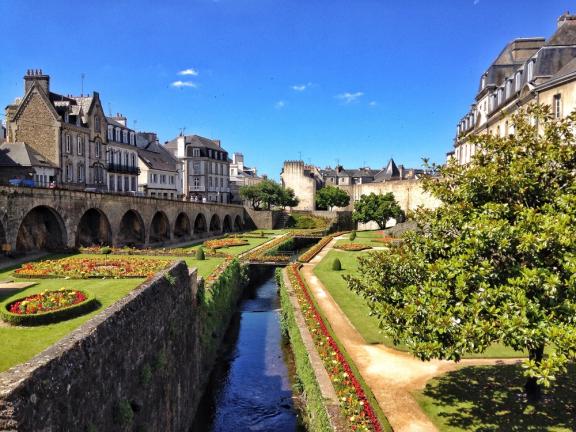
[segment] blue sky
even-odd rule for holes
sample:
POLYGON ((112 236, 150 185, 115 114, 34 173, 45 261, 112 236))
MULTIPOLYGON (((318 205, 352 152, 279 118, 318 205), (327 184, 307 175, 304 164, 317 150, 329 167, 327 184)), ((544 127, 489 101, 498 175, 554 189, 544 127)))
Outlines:
POLYGON ((228 152, 243 151, 247 163, 278 179, 283 160, 300 158, 320 166, 333 165, 338 161, 348 168, 366 164, 374 168, 384 166, 390 157, 407 166, 420 166, 422 156, 440 162, 451 147, 456 123, 467 110, 474 97, 480 75, 508 41, 516 37, 551 36, 558 16, 576 3, 568 1, 509 0, 439 0, 433 1, 353 0, 207 0, 167 1, 101 0, 95 2, 0 0, 0 102, 5 106, 22 93, 22 76, 28 68, 40 68, 51 75, 51 86, 55 92, 77 94, 81 92, 81 73, 85 73, 84 91, 99 91, 105 107, 124 114, 138 130, 157 131, 162 142, 175 137, 184 126, 188 135, 193 133, 221 140, 228 152))

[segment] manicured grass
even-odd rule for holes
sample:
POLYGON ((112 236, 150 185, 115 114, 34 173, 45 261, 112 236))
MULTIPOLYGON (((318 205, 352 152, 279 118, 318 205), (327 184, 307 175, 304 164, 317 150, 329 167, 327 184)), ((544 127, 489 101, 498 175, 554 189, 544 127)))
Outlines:
MULTIPOLYGON (((31 327, 8 326, 0 321, 0 339, 1 343, 0 372, 6 370, 15 365, 28 360, 60 339, 98 313, 123 297, 143 282, 145 278, 134 278, 132 279, 85 279, 81 280, 67 279, 18 279, 17 282, 30 281, 38 281, 37 285, 10 295, 0 295, 0 301, 15 299, 43 291, 63 288, 74 289, 80 289, 93 293, 100 305, 97 309, 88 314, 72 319, 53 324, 31 327)), ((200 276, 206 277, 225 259, 221 258, 208 258, 202 262, 189 257, 181 258, 173 257, 175 261, 181 259, 185 260, 189 267, 196 267, 200 276)), ((10 280, 13 269, 0 271, 0 280, 10 280)), ((172 257, 160 257, 165 260, 172 257)), ((156 257, 144 257, 140 257, 153 259, 156 257)), ((92 255, 83 255, 84 258, 92 255)), ((53 256, 45 258, 56 258, 53 256)))
POLYGON ((544 398, 536 407, 527 404, 523 395, 523 387, 525 379, 522 375, 521 365, 498 365, 500 366, 469 367, 445 374, 430 381, 422 392, 415 394, 417 400, 422 408, 437 426, 439 430, 448 432, 489 431, 576 431, 576 382, 574 378, 576 370, 574 366, 570 367, 568 373, 559 377, 555 386, 546 391, 544 398))
MULTIPOLYGON (((375 242, 372 240, 383 237, 382 230, 377 230, 375 231, 356 231, 356 238, 351 242, 365 244, 374 247, 384 246, 386 244, 379 242, 375 242)), ((336 244, 348 243, 352 241, 349 238, 350 234, 344 235, 344 239, 336 241, 336 244)))
MULTIPOLYGON (((217 249, 217 252, 231 255, 236 256, 253 249, 262 244, 266 242, 271 240, 277 233, 270 231, 266 231, 265 234, 273 234, 271 235, 266 235, 263 237, 241 237, 249 242, 249 244, 240 246, 236 246, 224 248, 217 249)), ((184 248, 191 251, 196 251, 199 247, 203 247, 201 243, 184 248)), ((260 231, 254 231, 248 234, 252 235, 260 235, 260 231)))
MULTIPOLYGON (((314 269, 315 275, 319 278, 343 311, 348 317, 354 326, 368 343, 382 343, 400 350, 407 350, 403 345, 394 346, 391 339, 381 333, 377 319, 370 315, 370 310, 364 298, 349 290, 345 281, 342 276, 346 274, 353 274, 357 269, 357 257, 365 253, 370 253, 370 250, 361 252, 351 252, 332 250, 326 256, 314 269), (342 271, 333 271, 331 267, 335 257, 339 258, 342 264, 342 271)), ((500 344, 495 344, 483 353, 466 355, 466 358, 507 358, 524 357, 524 353, 515 351, 500 344)))

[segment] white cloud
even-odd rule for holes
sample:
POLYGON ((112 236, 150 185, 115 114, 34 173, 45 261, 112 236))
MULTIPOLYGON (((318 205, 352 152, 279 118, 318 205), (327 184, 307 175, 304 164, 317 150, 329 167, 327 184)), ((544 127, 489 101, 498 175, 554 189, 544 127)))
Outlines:
POLYGON ((480 2, 480 0, 474 0, 473 3, 473 5, 478 5, 480 2))
POLYGON ((313 84, 309 82, 305 84, 298 84, 291 86, 292 89, 298 92, 302 92, 308 88, 313 84))
POLYGON ((196 70, 192 68, 187 68, 189 69, 182 70, 178 72, 178 75, 189 76, 198 76, 199 74, 200 73, 196 70))
POLYGON ((370 101, 368 105, 371 107, 374 107, 378 105, 379 104, 375 101, 370 101))
POLYGON ((282 100, 275 102, 275 108, 277 109, 281 109, 285 107, 286 106, 286 102, 282 100))
POLYGON ((336 96, 336 98, 342 100, 345 104, 349 104, 354 102, 364 95, 364 93, 362 92, 357 92, 353 93, 347 92, 346 93, 340 94, 336 96))
POLYGON ((171 83, 171 86, 177 88, 182 88, 187 87, 192 88, 196 88, 197 86, 194 82, 188 81, 182 81, 178 80, 171 83))

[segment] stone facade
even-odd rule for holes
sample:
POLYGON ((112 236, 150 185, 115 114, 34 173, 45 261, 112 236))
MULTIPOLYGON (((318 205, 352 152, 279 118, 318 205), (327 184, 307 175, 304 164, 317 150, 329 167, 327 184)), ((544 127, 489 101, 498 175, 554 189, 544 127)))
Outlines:
POLYGON ((392 159, 385 168, 374 173, 368 169, 362 172, 370 172, 371 176, 351 173, 352 170, 343 170, 346 175, 340 176, 339 170, 329 170, 330 176, 326 178, 321 169, 306 165, 301 161, 286 161, 281 175, 283 186, 292 188, 300 201, 295 210, 313 211, 315 207, 315 198, 317 190, 326 185, 336 186, 347 192, 351 198, 349 206, 342 210, 352 210, 354 202, 360 199, 361 195, 367 195, 373 192, 377 194, 392 192, 404 211, 414 210, 420 206, 434 208, 440 205, 438 201, 423 191, 418 175, 422 173, 422 170, 406 169, 397 167, 392 159))
POLYGON ((576 16, 566 13, 559 18, 556 32, 549 38, 526 38, 516 39, 507 44, 495 60, 481 76, 479 89, 469 111, 458 123, 453 150, 447 153, 447 159, 454 158, 460 164, 467 164, 478 149, 468 140, 469 134, 489 134, 504 137, 514 133, 511 116, 519 110, 526 108, 529 104, 538 103, 549 105, 555 118, 559 118, 569 115, 576 107, 575 89, 576 85, 576 16))

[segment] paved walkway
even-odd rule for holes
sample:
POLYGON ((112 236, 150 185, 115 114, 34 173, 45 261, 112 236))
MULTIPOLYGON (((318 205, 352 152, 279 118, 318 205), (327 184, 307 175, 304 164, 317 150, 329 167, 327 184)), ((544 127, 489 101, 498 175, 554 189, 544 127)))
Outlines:
POLYGON ((303 265, 302 274, 333 329, 356 365, 364 379, 368 384, 395 432, 412 432, 437 431, 437 429, 422 410, 412 395, 412 391, 422 389, 431 378, 460 367, 472 365, 491 365, 515 362, 519 360, 477 359, 463 360, 458 364, 446 361, 437 361, 423 362, 404 352, 398 351, 381 344, 375 345, 367 344, 314 273, 312 269, 331 251, 337 239, 333 239, 310 263, 303 265))

